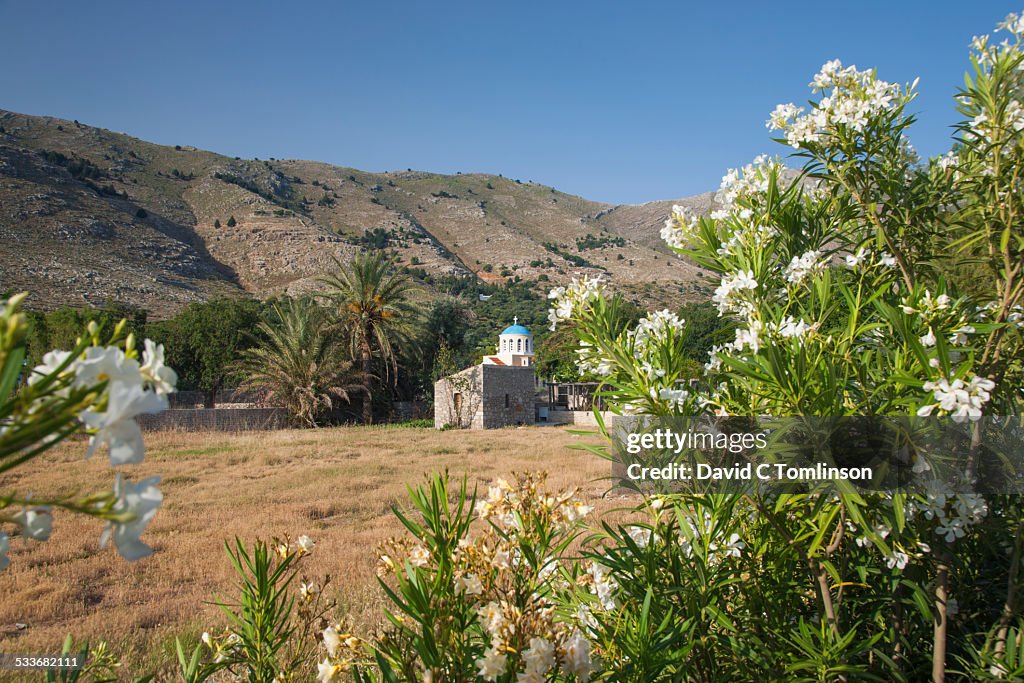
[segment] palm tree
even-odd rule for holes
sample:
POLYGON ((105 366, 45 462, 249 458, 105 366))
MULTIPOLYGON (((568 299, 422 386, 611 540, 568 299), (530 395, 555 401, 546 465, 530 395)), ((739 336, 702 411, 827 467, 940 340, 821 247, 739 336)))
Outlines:
POLYGON ((272 323, 264 319, 258 326, 261 338, 256 346, 245 351, 237 368, 243 376, 241 387, 261 392, 265 400, 275 402, 285 407, 295 422, 304 426, 316 427, 319 416, 333 408, 335 399, 349 402, 349 391, 362 389, 362 384, 353 381, 353 371, 344 342, 323 308, 310 299, 290 299, 273 305, 277 320, 272 323))
POLYGON ((319 280, 329 288, 325 296, 333 303, 339 324, 348 332, 353 357, 359 360, 366 387, 363 409, 363 422, 369 424, 372 420, 371 394, 369 387, 375 353, 383 364, 384 374, 394 384, 397 379, 397 361, 396 346, 407 338, 415 312, 409 296, 412 284, 408 277, 394 272, 387 260, 379 253, 360 254, 346 267, 335 259, 337 271, 319 280))

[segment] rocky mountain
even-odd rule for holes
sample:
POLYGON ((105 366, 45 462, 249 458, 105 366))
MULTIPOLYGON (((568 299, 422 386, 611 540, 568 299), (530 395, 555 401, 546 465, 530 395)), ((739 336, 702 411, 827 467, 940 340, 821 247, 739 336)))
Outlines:
POLYGON ((0 111, 0 291, 30 290, 30 305, 40 308, 116 301, 146 307, 154 317, 169 316, 188 303, 218 295, 268 296, 280 292, 298 293, 316 289, 318 276, 362 249, 384 249, 400 264, 435 274, 459 274, 497 283, 517 276, 545 288, 578 275, 604 273, 613 285, 644 303, 674 303, 708 294, 699 269, 669 253, 657 235, 673 203, 684 203, 704 212, 712 205, 712 195, 632 206, 617 206, 586 200, 540 184, 485 174, 442 175, 416 171, 373 173, 311 161, 232 158, 186 146, 164 146, 72 121, 0 111))

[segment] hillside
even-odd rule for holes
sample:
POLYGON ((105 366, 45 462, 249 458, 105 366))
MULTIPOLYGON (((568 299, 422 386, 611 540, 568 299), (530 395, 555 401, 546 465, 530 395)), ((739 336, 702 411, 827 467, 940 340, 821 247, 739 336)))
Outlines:
POLYGON ((72 121, 0 111, 0 290, 30 290, 30 305, 39 308, 115 301, 143 306, 156 317, 169 316, 189 302, 224 294, 267 296, 280 292, 298 293, 315 289, 317 276, 332 267, 333 257, 345 262, 361 248, 386 249, 399 264, 431 273, 473 275, 491 283, 518 277, 545 288, 584 273, 605 273, 614 286, 642 303, 673 303, 707 294, 698 269, 668 253, 657 235, 674 202, 708 210, 711 195, 625 207, 594 202, 542 185, 484 174, 441 175, 415 171, 372 173, 313 161, 236 159, 186 146, 164 146, 72 121))

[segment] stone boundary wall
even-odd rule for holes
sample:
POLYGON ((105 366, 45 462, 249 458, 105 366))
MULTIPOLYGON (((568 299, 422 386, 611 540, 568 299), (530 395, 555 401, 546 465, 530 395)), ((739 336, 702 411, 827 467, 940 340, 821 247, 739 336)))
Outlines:
POLYGON ((189 432, 207 431, 222 432, 271 430, 282 429, 287 426, 287 414, 283 408, 250 408, 218 409, 190 409, 166 410, 160 413, 140 415, 136 418, 141 428, 146 431, 175 430, 189 432))
MULTIPOLYGON (((168 396, 171 409, 205 409, 205 393, 198 391, 176 391, 168 396)), ((215 403, 218 407, 222 404, 253 404, 259 401, 259 395, 253 392, 247 392, 232 389, 220 392, 215 395, 215 403)))
MULTIPOLYGON (((592 427, 597 427, 597 422, 593 412, 588 411, 549 410, 547 421, 539 420, 536 424, 543 425, 570 425, 592 427)), ((606 426, 610 427, 614 414, 610 412, 603 412, 602 415, 606 426)))

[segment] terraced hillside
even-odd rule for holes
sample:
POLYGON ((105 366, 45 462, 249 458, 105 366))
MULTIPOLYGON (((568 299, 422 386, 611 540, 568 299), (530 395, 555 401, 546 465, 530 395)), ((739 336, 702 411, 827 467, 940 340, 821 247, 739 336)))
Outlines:
POLYGON ((35 307, 115 301, 147 307, 156 317, 170 315, 188 302, 222 294, 266 296, 279 292, 300 292, 315 289, 317 275, 365 248, 385 250, 400 264, 435 274, 461 274, 495 282, 518 277, 546 287, 584 273, 605 273, 613 284, 644 303, 667 303, 707 294, 697 268, 669 254, 657 236, 672 204, 681 201, 706 211, 711 205, 710 196, 632 206, 613 206, 566 194, 547 186, 484 174, 441 175, 415 171, 372 173, 313 161, 236 159, 186 146, 164 146, 72 121, 0 111, 0 291, 28 289, 35 307))

